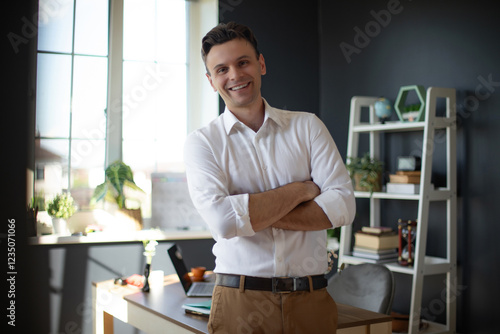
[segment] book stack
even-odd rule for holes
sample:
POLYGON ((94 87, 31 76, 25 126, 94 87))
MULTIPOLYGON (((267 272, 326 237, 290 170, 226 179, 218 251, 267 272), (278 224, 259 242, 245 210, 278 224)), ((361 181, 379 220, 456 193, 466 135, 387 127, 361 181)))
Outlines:
POLYGON ((392 228, 386 227, 363 227, 362 230, 355 233, 355 242, 352 255, 363 259, 364 262, 371 263, 384 263, 397 261, 398 254, 397 250, 399 242, 398 236, 392 228))
POLYGON ((211 300, 201 302, 197 303, 193 303, 183 304, 182 307, 185 311, 185 313, 202 316, 207 317, 209 317, 210 313, 211 305, 211 300))
POLYGON ((395 173, 390 175, 390 182, 387 183, 386 188, 387 192, 390 193, 417 194, 419 194, 420 187, 420 183, 421 171, 404 171, 400 170, 395 173))

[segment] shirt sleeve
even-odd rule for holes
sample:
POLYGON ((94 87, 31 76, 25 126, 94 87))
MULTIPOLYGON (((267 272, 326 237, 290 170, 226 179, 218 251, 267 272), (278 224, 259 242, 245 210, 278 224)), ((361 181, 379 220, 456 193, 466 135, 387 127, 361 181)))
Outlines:
POLYGON ((341 156, 333 139, 323 122, 313 115, 311 126, 311 173, 312 181, 316 183, 321 189, 321 194, 313 200, 322 208, 334 228, 351 224, 354 219, 356 209, 356 205, 351 180, 341 156))
POLYGON ((228 189, 228 182, 227 178, 218 165, 212 149, 205 137, 197 131, 188 136, 184 148, 184 156, 188 186, 191 198, 196 209, 208 225, 212 233, 213 237, 217 240, 219 237, 228 239, 239 236, 250 236, 255 234, 251 224, 248 208, 249 194, 244 194, 230 195, 228 189))

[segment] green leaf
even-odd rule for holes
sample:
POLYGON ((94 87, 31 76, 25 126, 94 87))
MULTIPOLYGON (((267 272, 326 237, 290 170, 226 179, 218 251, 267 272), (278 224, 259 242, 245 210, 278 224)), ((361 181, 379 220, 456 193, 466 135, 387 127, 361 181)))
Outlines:
POLYGON ((91 200, 91 205, 92 205, 99 201, 103 199, 106 194, 108 190, 107 183, 104 183, 99 185, 95 188, 94 193, 91 200))
POLYGON ((105 182, 102 184, 96 187, 91 204, 101 200, 116 202, 119 208, 126 208, 126 201, 131 194, 125 193, 125 188, 144 194, 144 191, 136 185, 133 179, 133 173, 130 167, 121 161, 116 161, 109 165, 105 171, 105 182))

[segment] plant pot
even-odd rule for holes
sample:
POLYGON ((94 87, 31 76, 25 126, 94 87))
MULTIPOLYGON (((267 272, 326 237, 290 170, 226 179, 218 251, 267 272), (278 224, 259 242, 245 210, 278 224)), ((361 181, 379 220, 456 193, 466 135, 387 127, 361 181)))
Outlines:
POLYGON ((62 235, 70 235, 68 228, 66 219, 60 218, 52 218, 52 220, 53 234, 62 235))
MULTIPOLYGON (((357 191, 361 191, 368 192, 371 190, 368 188, 360 185, 363 175, 359 173, 354 173, 354 190, 357 191)), ((377 192, 381 191, 381 173, 379 173, 376 178, 374 178, 370 176, 368 176, 367 181, 372 184, 374 185, 372 190, 373 192, 377 192)))
POLYGON ((142 230, 143 227, 143 223, 141 209, 119 209, 116 213, 116 217, 123 223, 131 226, 133 229, 138 230, 142 230))

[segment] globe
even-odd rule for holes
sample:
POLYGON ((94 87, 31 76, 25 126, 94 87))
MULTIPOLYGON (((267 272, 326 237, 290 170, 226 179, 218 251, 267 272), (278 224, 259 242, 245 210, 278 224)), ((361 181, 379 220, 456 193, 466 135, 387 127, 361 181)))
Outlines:
POLYGON ((386 119, 390 117, 392 112, 392 106, 389 100, 385 98, 379 98, 374 104, 376 116, 380 118, 382 124, 384 124, 386 119))

